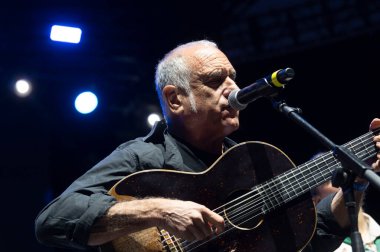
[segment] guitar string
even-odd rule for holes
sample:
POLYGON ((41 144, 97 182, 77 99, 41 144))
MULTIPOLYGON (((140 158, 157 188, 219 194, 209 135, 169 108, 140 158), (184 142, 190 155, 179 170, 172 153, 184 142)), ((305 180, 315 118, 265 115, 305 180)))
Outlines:
MULTIPOLYGON (((240 225, 243 223, 248 221, 254 218, 255 218, 261 214, 254 216, 253 216, 247 220, 248 219, 243 219, 245 220, 241 223, 239 224, 235 224, 239 226, 240 225)), ((225 230, 227 231, 223 233, 225 233, 230 231, 233 229, 228 229, 230 230, 225 230)), ((334 158, 329 158, 330 160, 334 158)), ((198 247, 201 245, 196 246, 198 247)), ((374 152, 374 151, 375 150, 371 151, 374 152)), ((364 151, 359 151, 362 152, 364 151)), ((325 159, 324 162, 326 161, 325 159)), ((367 148, 366 146, 365 148, 367 148)), ((336 163, 335 165, 337 165, 336 163)), ((295 196, 297 196, 296 194, 295 196)), ((203 242, 202 244, 204 244, 203 242)), ((188 245, 187 247, 189 247, 188 245)), ((189 251, 191 251, 190 249, 189 251)), ((250 215, 251 217, 251 214, 250 215)))
MULTIPOLYGON (((235 209, 228 214, 228 216, 232 215, 234 217, 229 219, 231 222, 235 222, 239 221, 247 216, 252 214, 252 212, 246 212, 252 210, 251 206, 255 207, 258 205, 254 204, 260 201, 260 203, 266 198, 270 200, 272 196, 276 197, 279 193, 281 194, 287 189, 291 188, 291 190, 294 190, 294 188, 291 184, 288 188, 284 188, 278 189, 274 191, 271 191, 272 195, 268 195, 263 197, 259 196, 255 201, 248 202, 250 203, 239 207, 239 208, 235 209)), ((304 188, 305 186, 307 191, 311 189, 310 184, 306 182, 306 183, 302 184, 298 183, 299 188, 296 189, 301 189, 302 193, 292 195, 291 197, 287 191, 288 197, 284 199, 281 199, 281 201, 278 201, 270 206, 272 207, 267 207, 269 211, 270 210, 280 205, 288 202, 299 196, 299 195, 304 193, 304 188)), ((321 182, 323 182, 323 180, 326 180, 331 177, 332 172, 328 170, 327 170, 317 175, 319 180, 320 179, 322 178, 321 182), (321 175, 323 176, 318 176, 321 175)), ((258 210, 262 210, 263 204, 262 204, 260 209, 254 209, 255 211, 258 210)), ((287 182, 291 182, 289 178, 287 182)), ((314 175, 313 179, 313 181, 315 177, 314 175)))
MULTIPOLYGON (((331 157, 333 158, 329 158, 329 160, 325 159, 325 158, 326 155, 319 159, 320 160, 321 160, 325 163, 326 163, 330 160, 335 158, 331 157)), ((368 146, 365 146, 363 143, 362 146, 363 147, 365 152, 368 148, 368 146)), ((322 173, 321 174, 323 179, 326 180, 325 176, 327 175, 322 173)), ((299 184, 301 189, 302 188, 305 186, 304 184, 302 185, 299 184)), ((295 197, 298 195, 293 195, 293 197, 290 197, 290 200, 295 197)), ((354 141, 353 141, 348 144, 354 145, 354 141)), ((353 145, 353 150, 357 147, 356 143, 354 147, 353 145)), ((313 161, 315 164, 318 160, 313 160, 313 161)), ((360 154, 357 150, 357 155, 361 155, 360 154)), ((308 167, 309 171, 312 167, 308 167)), ((281 205, 277 203, 273 205, 281 205)), ((287 180, 291 180, 287 177, 286 178, 287 180)), ((371 152, 374 152, 374 149, 372 149, 373 151, 371 152)), ((337 163, 337 161, 335 165, 339 164, 337 163)), ((330 173, 328 170, 327 173, 330 173)), ((312 179, 315 180, 315 177, 312 179)), ((320 161, 318 165, 321 163, 320 161)), ((363 149, 362 151, 359 152, 363 152, 363 149)), ((320 183, 323 182, 322 180, 320 183)), ((244 216, 245 217, 247 214, 244 216)), ((328 154, 330 154, 329 152, 328 154)), ((240 225, 239 223, 238 225, 240 225)), ((273 184, 273 181, 272 182, 273 184)), ((278 193, 278 190, 277 191, 278 193)))
MULTIPOLYGON (((327 153, 319 158, 312 160, 314 163, 318 160, 320 160, 322 159, 323 163, 327 163, 327 161, 332 161, 330 160, 336 161, 336 164, 334 165, 338 164, 338 163, 333 156, 325 160, 324 157, 327 156, 331 155, 330 151, 329 153, 328 151, 327 153)), ((357 144, 353 144, 358 141, 356 140, 354 140, 350 142, 346 145, 351 144, 351 148, 353 149, 359 145, 357 144)), ((364 146, 365 149, 369 148, 363 144, 362 143, 362 147, 364 146)), ((255 205, 250 202, 249 206, 255 205)), ((270 195, 265 197, 270 198, 271 195, 270 195)), ((226 205, 231 203, 232 202, 228 202, 228 203, 224 205, 226 205)), ((286 177, 287 180, 289 180, 289 177, 286 177)), ((319 162, 318 165, 322 163, 322 162, 319 162)), ((363 140, 359 138, 359 140, 363 141, 363 140)), ((303 166, 307 166, 307 162, 306 164, 303 166)), ((289 199, 292 200, 290 199, 295 198, 293 197, 289 199)), ((241 196, 245 196, 247 195, 243 195, 241 196)), ((260 196, 259 199, 260 200, 261 200, 260 196)), ((307 168, 311 169, 310 168, 310 167, 307 168)), ((330 173, 329 170, 328 173, 330 173)), ((224 206, 219 207, 220 208, 224 206)), ((365 137, 360 137, 363 138, 365 137)), ((324 177, 323 174, 322 176, 324 177)), ((298 195, 293 195, 296 196, 298 195)), ((240 225, 242 224, 237 224, 240 225)), ((279 177, 281 177, 280 175, 279 177)), ((272 180, 271 182, 273 182, 272 180)), ((239 198, 241 198, 240 196, 239 198)), ((263 197, 262 199, 264 199, 263 197)), ((302 186, 301 187, 302 189, 302 186)), ((278 190, 277 191, 278 193, 278 190)), ((272 193, 273 195, 273 192, 272 193)))
POLYGON ((175 239, 177 244, 178 244, 179 240, 175 236, 171 236, 166 230, 161 230, 159 231, 161 238, 167 236, 169 237, 160 242, 165 242, 166 246, 165 244, 163 247, 166 251, 168 248, 171 252, 172 251, 170 245, 173 245, 175 250, 175 252, 178 252, 177 248, 178 246, 181 250, 182 251, 181 247, 182 247, 179 243, 179 245, 176 245, 172 238, 174 238, 175 239), (172 243, 168 243, 169 240, 172 243))
MULTIPOLYGON (((331 166, 331 162, 330 161, 337 163, 334 165, 338 165, 338 161, 333 157, 331 152, 327 152, 322 156, 316 159, 310 161, 305 164, 295 168, 296 169, 290 170, 292 176, 288 176, 288 174, 286 173, 276 177, 268 182, 264 183, 264 186, 269 184, 273 184, 269 186, 271 186, 275 183, 277 184, 278 180, 283 180, 284 177, 288 180, 295 178, 294 173, 295 175, 295 170, 304 170, 305 173, 304 167, 305 168, 306 166, 309 170, 317 165, 321 165, 320 164, 329 162, 326 166, 331 166), (314 163, 313 167, 310 167, 310 163, 314 163), (326 156, 331 156, 327 158, 326 160, 326 156), (321 161, 322 159, 322 162, 318 162, 321 161)), ((224 205, 214 210, 214 211, 219 209, 222 207, 224 208, 233 201, 230 201, 224 205)), ((252 191, 238 198, 238 200, 239 200, 248 195, 252 192, 252 191)), ((255 192, 262 188, 254 188, 255 192)), ((312 173, 308 172, 307 176, 312 175, 314 175, 312 173)), ((356 144, 352 147, 354 148, 360 145, 356 144)), ((243 203, 240 200, 238 204, 243 203)), ((231 207, 236 207, 236 205, 232 205, 231 207)), ((305 180, 305 177, 303 173, 302 175, 305 180)), ((365 147, 366 150, 369 147, 365 147)), ((313 177, 313 180, 315 180, 315 177, 313 177)), ((224 210, 229 210, 229 208, 228 208, 224 210)), ((322 182, 324 181, 319 181, 322 182)), ((282 187, 281 190, 283 189, 282 187)), ((268 195, 271 196, 273 195, 268 195)), ((250 199, 249 197, 248 200, 250 199)))
MULTIPOLYGON (((332 160, 336 162, 337 163, 333 165, 337 165, 338 163, 333 156, 331 152, 328 152, 322 156, 304 164, 302 168, 302 166, 296 167, 301 169, 308 165, 308 163, 314 162, 314 166, 322 163, 326 163, 332 160), (332 156, 325 160, 325 156, 329 156, 331 155, 332 156), (319 161, 322 160, 322 162, 317 163, 317 161, 319 161)), ((271 190, 271 195, 267 195, 264 197, 260 197, 254 201, 249 202, 249 204, 243 205, 243 209, 244 208, 251 207, 251 208, 256 206, 255 204, 259 199, 261 203, 263 199, 268 198, 276 194, 279 190, 272 192, 271 190)), ((352 149, 353 149, 361 144, 354 143, 359 141, 363 142, 363 138, 364 138, 368 135, 372 136, 373 132, 369 132, 361 137, 350 142, 346 145, 350 144, 352 149)), ((241 220, 241 217, 238 219, 235 218, 236 216, 241 215, 241 209, 242 207, 238 208, 240 209, 235 209, 231 212, 229 216, 230 216, 236 220, 231 221, 231 219, 229 220, 232 222, 237 221, 241 220), (236 212, 240 213, 238 215, 234 214, 236 212)), ((238 200, 256 191, 256 190, 250 192, 223 205, 214 210, 214 211, 232 203, 233 202, 238 200)), ((281 175, 275 178, 281 178, 285 176, 288 181, 296 176, 290 177, 286 175, 281 175)), ((235 207, 240 204, 242 204, 241 200, 239 203, 229 207, 230 208, 235 207)), ((295 195, 289 198, 287 199, 291 201, 293 197, 298 195, 295 195)), ((244 217, 252 213, 248 213, 242 216, 244 217)), ((270 181, 268 184, 276 182, 277 181, 270 181)), ((247 208, 244 212, 251 210, 251 209, 247 208)), ((326 177, 322 174, 323 180, 326 177)), ((327 174, 332 172, 328 171, 327 170, 327 174)), ((364 143, 361 143, 362 147, 363 147, 364 143)), ((308 169, 312 168, 314 167, 308 167, 308 169)), ((218 213, 222 215, 223 212, 218 213)), ((304 184, 300 187, 303 188, 304 184)), ((252 196, 248 199, 248 200, 252 198, 252 196)), ((243 200, 247 202, 247 199, 243 200)), ((364 148, 367 149, 366 145, 364 148)), ((187 245, 187 246, 191 244, 192 243, 188 244, 187 245)), ((312 179, 315 180, 315 177, 312 179)), ((292 185, 292 189, 294 189, 292 185)), ((228 209, 228 208, 224 210, 224 211, 228 209)), ((257 189, 259 188, 254 188, 257 189)), ((282 187, 281 190, 283 189, 282 187)), ((240 225, 242 224, 237 224, 240 225)))
MULTIPOLYGON (((318 159, 314 159, 309 163, 314 163, 314 167, 311 167, 307 164, 304 165, 304 167, 299 167, 298 171, 299 170, 303 170, 303 172, 308 171, 306 178, 301 172, 304 181, 310 181, 314 182, 314 186, 320 184, 324 182, 331 177, 333 170, 335 166, 339 165, 338 161, 333 157, 331 152, 327 153, 318 159), (318 166, 323 163, 327 164, 327 169, 321 170, 316 175, 309 171, 316 166, 318 166), (307 170, 303 169, 306 165, 307 170), (325 157, 327 156, 331 156, 327 159, 325 157), (311 176, 312 180, 309 180, 311 176), (333 163, 333 165, 330 164, 333 163)), ((305 191, 311 189, 309 182, 303 183, 299 183, 297 179, 297 183, 299 187, 298 190, 301 189, 305 191)), ((287 196, 288 194, 287 200, 285 195, 280 195, 282 201, 284 197, 287 201, 288 201, 294 198, 294 196, 299 196, 296 194, 290 197, 289 190, 286 190, 287 196)), ((368 146, 362 145, 362 146, 365 150, 354 150, 359 157, 362 153, 364 151, 368 153, 368 146)), ((285 180, 279 183, 288 182, 292 182, 292 178, 297 176, 289 177, 284 174, 285 180)), ((270 191, 274 194, 278 194, 279 190, 283 190, 285 188, 281 187, 276 191, 270 191)), ((273 183, 278 181, 275 180, 268 183, 270 187, 273 187, 273 183)), ((242 212, 241 209, 243 207, 239 207, 240 208, 232 212, 242 212)), ((294 190, 294 187, 290 184, 290 188, 294 190)), ((296 173, 295 168, 292 172, 292 174, 296 173)), ((274 203, 276 204, 271 205, 278 205, 278 203, 274 203)), ((268 195, 271 196, 273 195, 268 195)), ((270 198, 272 197, 267 197, 270 198)))
MULTIPOLYGON (((319 159, 323 159, 323 161, 325 164, 328 160, 323 157, 324 158, 321 158, 319 159)), ((322 174, 323 179, 327 179, 325 177, 326 173, 325 175, 322 174)), ((292 198, 291 196, 290 199, 294 198, 294 196, 298 196, 296 195, 295 194, 292 198)), ((367 149, 369 147, 365 146, 363 146, 367 149)), ((330 160, 335 158, 332 158, 334 157, 328 159, 330 159, 330 160)), ((315 162, 318 160, 312 160, 315 162)), ((303 186, 305 185, 301 185, 301 189, 303 186)), ((248 214, 244 214, 246 215, 242 217, 244 217, 248 214)), ((318 165, 321 163, 320 161, 318 165)), ((288 176, 287 179, 289 180, 288 176)), ((337 164, 338 163, 334 164, 337 165, 337 164)), ((292 188, 293 190, 295 189, 293 188, 292 188)), ((249 215, 251 215, 250 213, 249 215)), ((239 219, 241 219, 240 217, 239 219)), ((358 153, 357 154, 358 156, 358 153)), ((310 167, 309 168, 310 170, 310 167)))
MULTIPOLYGON (((274 187, 279 189, 275 190, 270 190, 271 194, 266 194, 267 199, 273 198, 270 196, 276 195, 284 189, 292 189, 291 191, 297 191, 293 188, 305 190, 311 190, 310 181, 310 177, 314 183, 313 187, 326 181, 331 177, 333 168, 338 164, 334 158, 330 157, 326 160, 325 156, 333 155, 328 152, 324 157, 320 158, 322 161, 315 159, 313 161, 314 165, 311 167, 307 164, 303 166, 298 167, 292 170, 288 173, 293 175, 293 177, 287 175, 281 176, 264 184, 261 188, 268 187, 274 187), (289 188, 279 187, 278 184, 288 183, 292 182, 292 178, 296 177, 298 176, 293 174, 301 174, 303 179, 300 184, 298 179, 295 187, 291 183, 289 188), (327 168, 319 170, 319 173, 313 174, 310 170, 315 167, 320 165, 320 164, 324 163, 327 168), (303 172, 301 173, 297 173, 296 169, 303 172), (303 173, 307 172, 307 177, 305 177, 303 173), (302 181, 306 181, 306 183, 302 183, 302 181), (300 188, 297 188, 297 183, 300 188), (306 165, 307 169, 304 169, 306 165), (286 179, 282 179, 283 176, 286 179)), ((235 207, 238 205, 233 205, 234 209, 228 212, 232 215, 237 212, 241 214, 244 213, 243 209, 248 205, 243 205, 237 208, 235 207)), ((286 195, 280 195, 282 201, 285 197, 285 200, 292 200, 297 194, 291 196, 289 190, 285 190, 286 195)), ((252 197, 247 198, 243 201, 251 200, 249 204, 255 203, 258 201, 252 201, 252 197)), ((261 189, 257 187, 258 191, 261 189)), ((262 199, 259 197, 260 201, 262 199)), ((275 203, 271 205, 276 205, 275 203)))
MULTIPOLYGON (((314 163, 318 160, 320 160, 322 159, 323 163, 328 163, 326 162, 330 160, 337 161, 334 158, 335 157, 329 157, 327 161, 327 158, 325 161, 324 157, 332 154, 330 153, 325 154, 325 155, 318 159, 312 160, 314 163)), ((352 144, 356 141, 353 141, 348 144, 354 145, 352 144)), ((356 143, 354 147, 353 145, 352 148, 353 150, 357 145, 356 143)), ((296 196, 298 195, 294 195, 293 197, 289 198, 290 200, 296 196)), ((251 206, 255 204, 250 203, 249 205, 251 206)), ((289 177, 286 177, 287 180, 290 180, 289 177)), ((325 175, 324 177, 322 173, 323 180, 324 178, 325 180, 325 175)), ((369 147, 365 146, 364 147, 366 149, 369 147)), ((322 162, 319 162, 318 165, 322 163, 322 162)), ((247 214, 243 216, 244 218, 247 214)), ((329 171, 326 173, 330 173, 329 171)), ((337 163, 335 165, 339 163, 335 162, 337 163)), ((307 168, 310 169, 310 167, 307 168)), ((313 180, 315 180, 314 177, 313 180)), ((293 186, 292 189, 294 189, 293 186)), ((240 225, 242 224, 237 224, 240 225)), ((361 145, 363 146, 363 144, 361 145)), ((278 203, 277 205, 279 205, 278 203)), ((241 219, 240 217, 239 219, 241 219)), ((307 167, 307 164, 306 165, 307 167)), ((301 187, 302 189, 302 186, 301 187)), ((278 193, 278 190, 277 191, 278 193)), ((272 193, 273 195, 273 192, 272 193)), ((268 196, 267 197, 268 199, 268 196)))
MULTIPOLYGON (((311 160, 302 165, 299 166, 292 170, 288 170, 294 175, 294 171, 297 170, 302 170, 306 167, 311 168, 309 167, 308 167, 310 163, 315 163, 316 160, 323 160, 323 162, 319 162, 318 165, 324 162, 329 161, 335 161, 338 165, 338 161, 332 156, 331 150, 330 152, 327 152, 321 156, 313 160, 311 160), (325 161, 325 156, 329 156, 327 161, 326 159, 325 161)), ((265 183, 263 184, 267 184, 277 182, 277 180, 280 180, 284 178, 282 177, 286 177, 287 179, 291 178, 295 178, 296 176, 291 177, 287 177, 288 175, 286 171, 285 173, 275 177, 269 180, 265 183)), ((230 204, 239 200, 238 204, 242 202, 241 199, 246 196, 253 192, 252 190, 251 192, 250 192, 239 197, 213 210, 214 211, 218 210, 222 208, 226 208, 226 206, 230 204)), ((351 145, 353 149, 361 145, 363 146, 363 138, 368 136, 369 134, 364 135, 361 139, 356 139, 351 142, 347 143, 351 145), (360 141, 360 143, 358 144, 353 142, 357 142, 360 141)), ((257 190, 261 188, 253 188, 257 190)), ((370 139, 365 139, 366 142, 370 139)), ((366 150, 369 147, 365 147, 366 150)), ((311 175, 309 172, 307 175, 311 175)), ((236 205, 232 205, 233 208, 236 205)), ((368 141, 367 143, 364 144, 368 144, 368 141)), ((227 209, 224 210, 228 210, 228 207, 227 209)), ((331 165, 331 163, 328 164, 331 165)))
MULTIPOLYGON (((204 241, 200 241, 187 244, 183 243, 181 244, 185 244, 184 249, 186 249, 194 245, 198 245, 195 247, 193 247, 189 250, 186 251, 191 251, 191 250, 196 248, 222 235, 234 229, 236 229, 236 227, 228 223, 232 228, 230 229, 228 229, 227 225, 225 231, 218 235, 211 238, 211 239, 204 241), (201 242, 201 244, 198 243, 201 242), (199 244, 196 244, 197 243, 199 244)), ((258 215, 251 216, 253 212, 254 212, 259 209, 253 209, 255 210, 250 213, 248 213, 244 215, 240 218, 234 221, 236 222, 242 219, 244 220, 243 222, 236 224, 233 225, 239 226, 261 215, 261 213, 257 214, 258 215), (246 219, 247 216, 251 218, 246 219)), ((291 200, 297 197, 293 197, 298 195, 296 195, 289 199, 291 200)), ((252 206, 255 207, 256 207, 256 205, 252 206)), ((278 204, 276 205, 280 205, 282 204, 278 204)), ((261 200, 264 199, 263 197, 261 200)))

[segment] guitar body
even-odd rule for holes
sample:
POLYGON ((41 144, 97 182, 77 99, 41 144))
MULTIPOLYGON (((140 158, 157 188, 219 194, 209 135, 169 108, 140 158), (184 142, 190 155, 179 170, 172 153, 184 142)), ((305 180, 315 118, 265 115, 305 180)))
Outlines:
MULTIPOLYGON (((282 151, 271 145, 259 142, 246 142, 235 146, 222 155, 210 168, 201 173, 194 173, 166 170, 148 170, 130 175, 117 183, 109 192, 119 200, 128 200, 133 198, 154 197, 162 197, 193 201, 204 205, 211 209, 215 209, 229 201, 250 190, 255 186, 272 178, 294 167, 293 163, 282 151)), ((233 229, 217 238, 209 241, 193 251, 294 251, 300 250, 311 240, 316 224, 316 214, 314 205, 309 194, 309 192, 268 213, 255 217, 252 224, 240 225, 231 221, 233 229)), ((166 251, 161 244, 160 231, 156 228, 150 228, 113 241, 112 246, 115 251, 166 251)), ((231 219, 226 210, 221 212, 227 222, 231 219)), ((278 190, 287 190, 282 187, 278 190)))

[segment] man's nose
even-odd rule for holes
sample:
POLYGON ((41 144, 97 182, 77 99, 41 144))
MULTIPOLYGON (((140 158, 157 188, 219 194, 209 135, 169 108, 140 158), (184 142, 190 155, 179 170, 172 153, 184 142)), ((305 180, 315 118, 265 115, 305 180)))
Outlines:
POLYGON ((234 82, 236 81, 231 80, 227 83, 227 87, 223 92, 223 94, 227 99, 229 95, 232 91, 232 90, 239 89, 238 85, 234 82))
POLYGON ((223 97, 224 95, 227 99, 228 97, 233 90, 238 89, 239 89, 237 85, 233 85, 235 86, 231 86, 227 88, 223 91, 223 97))

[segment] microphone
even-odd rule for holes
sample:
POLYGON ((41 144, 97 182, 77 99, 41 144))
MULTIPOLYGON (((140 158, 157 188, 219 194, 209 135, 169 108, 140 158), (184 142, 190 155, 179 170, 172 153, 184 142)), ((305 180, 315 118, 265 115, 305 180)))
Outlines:
POLYGON ((290 80, 292 80, 295 74, 294 70, 291 68, 287 68, 278 70, 267 76, 258 80, 252 84, 242 89, 236 89, 231 92, 228 97, 228 102, 231 107, 236 110, 241 110, 245 109, 248 103, 252 102, 261 97, 266 97, 275 95, 281 91, 290 80))

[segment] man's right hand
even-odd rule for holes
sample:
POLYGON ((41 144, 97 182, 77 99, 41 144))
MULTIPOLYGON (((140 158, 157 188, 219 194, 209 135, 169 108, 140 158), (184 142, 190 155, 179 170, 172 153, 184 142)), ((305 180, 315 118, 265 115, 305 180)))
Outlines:
POLYGON ((165 230, 176 237, 191 241, 196 240, 202 240, 212 235, 214 229, 216 234, 220 234, 224 229, 224 219, 219 215, 202 205, 193 202, 162 198, 146 198, 119 202, 112 206, 103 217, 97 220, 93 226, 87 245, 94 246, 100 245, 125 235, 151 227, 157 227, 165 230))
POLYGON ((158 199, 151 199, 153 204, 156 206, 154 211, 158 219, 157 227, 167 230, 171 235, 188 240, 202 240, 211 236, 214 232, 219 235, 224 229, 224 218, 202 205, 189 201, 183 201, 179 200, 156 198, 158 199))

